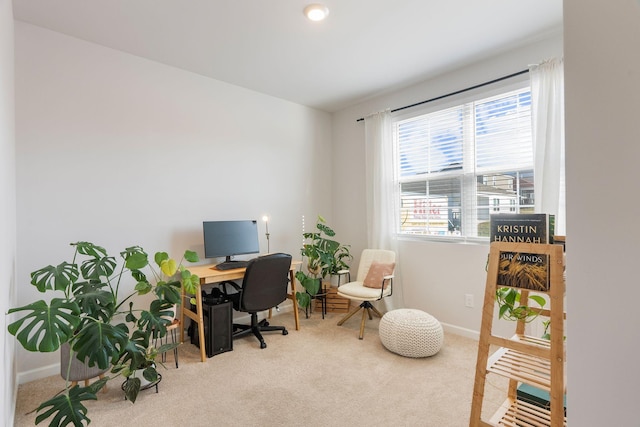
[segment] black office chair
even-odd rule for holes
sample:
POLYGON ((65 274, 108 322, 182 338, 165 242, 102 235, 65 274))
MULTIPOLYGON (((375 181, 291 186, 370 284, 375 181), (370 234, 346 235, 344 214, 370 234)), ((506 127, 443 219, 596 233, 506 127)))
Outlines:
POLYGON ((282 303, 287 297, 290 267, 292 258, 290 254, 276 253, 255 258, 249 261, 243 280, 242 287, 232 282, 223 282, 223 291, 226 297, 232 301, 233 308, 238 311, 250 313, 251 317, 251 325, 233 324, 233 339, 253 333, 259 339, 261 348, 267 347, 261 333, 265 331, 282 331, 283 336, 289 334, 284 326, 270 326, 266 318, 258 323, 257 317, 258 313, 272 308, 282 303), (238 292, 231 294, 227 293, 226 285, 232 285, 238 292))

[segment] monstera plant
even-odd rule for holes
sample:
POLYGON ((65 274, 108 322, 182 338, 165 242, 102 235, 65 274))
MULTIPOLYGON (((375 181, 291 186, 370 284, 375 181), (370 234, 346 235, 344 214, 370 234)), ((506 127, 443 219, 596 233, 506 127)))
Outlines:
POLYGON ((301 250, 301 255, 307 259, 306 267, 307 273, 300 271, 296 272, 296 277, 306 291, 302 292, 296 292, 296 298, 300 307, 305 308, 309 306, 312 298, 319 292, 322 279, 337 273, 341 270, 348 268, 348 262, 352 259, 349 246, 340 243, 334 239, 335 231, 326 224, 326 220, 322 216, 318 216, 315 232, 302 233, 305 241, 301 250))
POLYGON ((128 247, 120 253, 120 260, 108 255, 104 248, 88 242, 71 243, 74 248, 72 259, 54 266, 50 265, 31 273, 31 282, 41 293, 53 294, 49 301, 41 300, 8 311, 21 316, 7 327, 26 350, 37 352, 55 352, 64 342, 69 344, 70 352, 60 357, 74 357, 92 367, 111 370, 111 374, 87 386, 71 385, 68 372, 64 390, 37 407, 36 424, 51 417, 50 425, 63 426, 70 424, 77 426, 90 422, 83 401, 98 399, 96 393, 112 379, 121 376, 127 377, 124 389, 126 398, 134 403, 140 388, 140 379, 131 375, 137 370, 143 370, 144 379, 155 382, 158 377, 155 363, 150 363, 154 356, 175 347, 177 343, 164 345, 155 349, 154 343, 164 336, 175 305, 181 303, 181 285, 191 294, 196 292, 199 279, 182 266, 182 261, 197 262, 199 258, 195 252, 186 250, 181 261, 177 262, 164 252, 158 252, 150 264, 147 253, 139 246, 128 247), (150 303, 143 309, 135 308, 134 297, 146 294, 152 296, 150 303), (133 290, 121 298, 120 291, 126 280, 135 283, 133 290))

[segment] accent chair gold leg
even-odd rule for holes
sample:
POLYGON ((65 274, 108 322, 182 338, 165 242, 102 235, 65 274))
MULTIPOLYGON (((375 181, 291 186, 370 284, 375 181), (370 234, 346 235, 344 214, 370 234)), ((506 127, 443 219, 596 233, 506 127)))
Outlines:
POLYGON ((368 314, 370 318, 371 316, 368 309, 364 309, 363 312, 361 321, 359 339, 361 340, 363 339, 365 324, 366 318, 368 314))
POLYGON ((362 307, 360 306, 358 306, 341 319, 337 324, 339 326, 340 326, 346 321, 359 311, 362 307))
POLYGON ((382 314, 377 308, 372 305, 370 308, 375 312, 378 317, 382 318, 382 314))

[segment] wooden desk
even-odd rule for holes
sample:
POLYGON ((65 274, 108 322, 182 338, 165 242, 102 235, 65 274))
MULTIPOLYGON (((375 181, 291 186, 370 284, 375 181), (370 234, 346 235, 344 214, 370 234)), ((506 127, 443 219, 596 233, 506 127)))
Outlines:
MULTIPOLYGON (((182 287, 181 295, 182 307, 180 311, 180 321, 182 326, 180 330, 180 342, 184 342, 184 334, 185 316, 199 323, 198 324, 199 344, 201 356, 201 361, 206 361, 202 299, 201 286, 207 284, 211 284, 242 279, 244 276, 245 268, 241 268, 221 271, 214 268, 213 264, 188 267, 191 273, 197 275, 200 280, 200 285, 197 290, 195 295, 196 303, 196 312, 192 311, 188 304, 190 296, 186 294, 184 287, 182 287)), ((290 272, 290 292, 287 298, 292 300, 296 330, 299 330, 299 316, 297 308, 295 281, 295 271, 301 263, 301 261, 292 261, 290 272)))

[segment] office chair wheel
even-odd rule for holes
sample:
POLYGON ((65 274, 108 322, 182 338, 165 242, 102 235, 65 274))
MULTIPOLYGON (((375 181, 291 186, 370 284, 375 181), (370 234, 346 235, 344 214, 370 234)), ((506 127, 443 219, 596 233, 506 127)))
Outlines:
POLYGON ((267 346, 266 342, 262 341, 260 344, 260 348, 263 349, 267 347, 267 346))
POLYGON ((288 335, 288 331, 286 329, 282 331, 283 336, 284 335, 288 335))
POLYGON ((262 326, 269 326, 269 322, 265 320, 264 319, 262 326))

